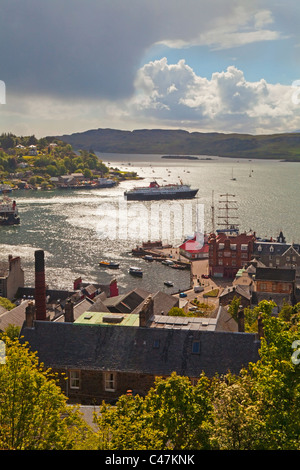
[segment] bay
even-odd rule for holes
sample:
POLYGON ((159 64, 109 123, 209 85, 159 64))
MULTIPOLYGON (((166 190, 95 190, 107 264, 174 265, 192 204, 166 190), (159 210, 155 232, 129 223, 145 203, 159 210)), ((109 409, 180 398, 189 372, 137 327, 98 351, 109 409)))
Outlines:
POLYGON ((259 237, 276 237, 282 229, 288 242, 300 242, 300 226, 298 206, 300 201, 299 176, 300 167, 298 163, 278 161, 234 159, 213 157, 208 161, 204 155, 197 160, 178 160, 162 159, 160 155, 99 154, 100 158, 110 166, 125 170, 135 171, 143 180, 121 182, 117 187, 93 190, 14 191, 12 195, 17 201, 21 219, 20 226, 0 227, 0 260, 6 260, 8 255, 21 256, 27 286, 34 286, 34 250, 41 249, 45 250, 46 268, 46 281, 50 288, 71 289, 75 278, 81 276, 84 282, 106 283, 116 276, 121 293, 138 286, 153 292, 159 290, 171 293, 187 288, 189 284, 189 272, 173 270, 156 262, 151 263, 132 257, 131 249, 144 240, 162 238, 167 242, 177 245, 196 230, 195 208, 202 207, 204 216, 204 228, 208 233, 212 228, 211 204, 213 190, 217 227, 218 203, 220 194, 233 194, 238 203, 238 214, 241 231, 255 231, 259 237), (124 191, 133 187, 147 185, 154 179, 161 185, 181 181, 199 189, 196 200, 192 201, 160 202, 124 202, 124 191), (192 209, 192 217, 186 227, 187 233, 170 216, 170 208, 183 217, 186 209, 192 209), (99 263, 102 259, 120 262, 120 269, 113 272, 99 267, 99 263), (134 278, 127 273, 131 265, 142 267, 144 274, 142 279, 134 278), (163 285, 165 280, 174 281, 174 288, 168 288, 163 285), (152 217, 158 209, 161 213, 159 220, 152 217))

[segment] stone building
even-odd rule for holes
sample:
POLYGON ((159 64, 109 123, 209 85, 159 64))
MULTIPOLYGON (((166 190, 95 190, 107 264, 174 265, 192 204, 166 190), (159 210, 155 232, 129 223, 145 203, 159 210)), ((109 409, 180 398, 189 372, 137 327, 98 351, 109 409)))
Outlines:
POLYGON ((8 262, 0 262, 0 296, 13 300, 19 288, 24 287, 24 272, 21 266, 21 261, 20 257, 14 257, 11 255, 8 256, 8 262))

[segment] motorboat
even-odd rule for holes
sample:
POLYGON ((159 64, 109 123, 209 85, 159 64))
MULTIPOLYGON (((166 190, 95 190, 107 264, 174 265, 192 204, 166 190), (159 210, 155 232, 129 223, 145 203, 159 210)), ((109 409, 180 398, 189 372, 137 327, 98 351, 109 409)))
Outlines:
POLYGON ((134 276, 141 277, 143 276, 143 272, 142 272, 141 268, 137 267, 130 267, 129 269, 129 273, 134 276))

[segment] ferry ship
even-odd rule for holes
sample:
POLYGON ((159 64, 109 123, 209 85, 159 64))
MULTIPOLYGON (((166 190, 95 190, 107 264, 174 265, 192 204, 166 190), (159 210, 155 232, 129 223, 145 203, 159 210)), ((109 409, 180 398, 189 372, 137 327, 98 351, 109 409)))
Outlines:
POLYGON ((16 205, 16 201, 11 201, 10 197, 4 196, 3 197, 1 201, 0 199, 0 225, 16 225, 20 224, 20 218, 18 215, 18 210, 16 205))
POLYGON ((150 200, 173 199, 190 199, 195 197, 199 189, 191 189, 190 185, 182 184, 171 184, 160 186, 156 181, 152 181, 148 187, 144 187, 134 188, 130 190, 124 192, 124 195, 127 200, 150 200))

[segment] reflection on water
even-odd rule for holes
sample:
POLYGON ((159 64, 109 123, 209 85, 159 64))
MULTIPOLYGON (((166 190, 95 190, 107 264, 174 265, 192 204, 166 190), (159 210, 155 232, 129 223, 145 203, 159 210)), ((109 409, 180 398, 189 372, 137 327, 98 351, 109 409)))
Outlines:
MULTIPOLYGON (((163 290, 167 292, 174 292, 189 286, 189 272, 173 270, 156 262, 151 263, 132 257, 131 249, 141 242, 141 235, 146 239, 150 232, 155 233, 156 226, 150 223, 151 203, 135 203, 126 205, 123 198, 124 191, 132 187, 147 185, 154 177, 161 184, 183 181, 199 189, 195 203, 204 205, 204 227, 207 232, 212 229, 211 207, 213 190, 215 195, 214 202, 217 217, 218 195, 227 193, 235 194, 239 208, 240 230, 255 230, 258 236, 277 236, 282 229, 288 241, 300 242, 300 224, 298 216, 299 187, 298 183, 300 164, 295 163, 222 159, 176 162, 169 160, 161 160, 160 156, 102 155, 103 160, 113 166, 137 172, 144 180, 121 182, 118 187, 93 190, 67 191, 15 191, 12 196, 17 200, 22 225, 13 227, 0 227, 1 259, 6 259, 8 254, 21 255, 27 285, 34 285, 34 250, 41 249, 45 250, 46 268, 46 281, 52 288, 72 288, 73 279, 81 275, 85 282, 107 282, 115 276, 122 291, 129 288, 142 287, 151 291, 163 290), (120 269, 112 272, 99 267, 100 259, 120 262, 120 269), (134 278, 127 273, 131 265, 141 266, 144 272, 143 279, 134 278), (166 288, 163 283, 167 280, 173 281, 175 288, 166 288), (236 179, 232 181, 232 170, 236 179), (145 212, 138 212, 142 206, 145 212)), ((189 227, 188 233, 181 232, 175 222, 167 218, 165 213, 161 223, 166 230, 170 243, 179 244, 184 235, 192 235, 197 226, 189 227)), ((185 201, 178 206, 180 210, 191 201, 185 201)))

